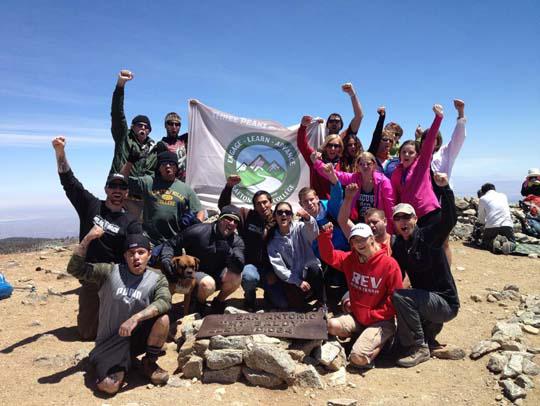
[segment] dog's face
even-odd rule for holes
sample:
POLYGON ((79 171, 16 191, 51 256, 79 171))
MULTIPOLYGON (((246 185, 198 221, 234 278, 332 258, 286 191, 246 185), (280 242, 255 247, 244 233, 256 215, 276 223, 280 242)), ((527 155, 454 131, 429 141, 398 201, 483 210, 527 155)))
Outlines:
POLYGON ((200 262, 198 258, 188 255, 173 257, 172 261, 176 272, 179 276, 181 280, 190 280, 194 279, 195 275, 199 268, 199 264, 200 262))

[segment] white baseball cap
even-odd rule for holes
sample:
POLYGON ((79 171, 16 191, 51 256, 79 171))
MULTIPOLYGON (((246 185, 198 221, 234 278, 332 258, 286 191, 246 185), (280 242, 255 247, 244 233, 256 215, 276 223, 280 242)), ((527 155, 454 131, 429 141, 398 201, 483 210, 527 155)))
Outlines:
POLYGON ((540 177, 540 168, 530 168, 528 171, 528 173, 527 178, 532 177, 540 177))
POLYGON ((351 229, 349 237, 349 241, 352 237, 357 236, 359 236, 363 238, 367 238, 374 235, 373 234, 371 227, 366 224, 362 223, 357 223, 359 224, 354 225, 351 229))

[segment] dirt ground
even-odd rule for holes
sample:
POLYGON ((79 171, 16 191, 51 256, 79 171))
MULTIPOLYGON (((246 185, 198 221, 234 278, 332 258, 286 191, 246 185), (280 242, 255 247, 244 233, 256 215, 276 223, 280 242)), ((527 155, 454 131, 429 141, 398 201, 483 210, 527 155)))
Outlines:
MULTIPOLYGON (((64 271, 70 255, 70 251, 60 252, 51 249, 44 251, 0 256, 0 270, 12 284, 21 287, 34 284, 39 295, 58 291, 62 296, 49 294, 44 301, 28 304, 22 303, 30 293, 26 290, 15 290, 11 298, 0 301, 0 380, 1 384, 0 405, 72 404, 85 405, 125 405, 131 403, 141 405, 205 405, 217 403, 236 406, 257 404, 302 405, 326 405, 327 400, 337 398, 353 398, 363 405, 412 405, 429 404, 488 405, 502 404, 497 400, 500 393, 496 379, 486 368, 488 356, 474 362, 468 358, 457 361, 449 361, 433 359, 414 368, 378 367, 362 375, 347 373, 348 386, 322 390, 293 388, 282 390, 272 390, 248 386, 242 383, 227 385, 192 383, 187 387, 148 387, 146 381, 135 372, 129 375, 129 385, 113 398, 102 397, 94 392, 93 375, 84 371, 84 365, 73 360, 78 352, 90 351, 94 345, 89 342, 80 342, 76 333, 77 281, 71 277, 58 279, 55 273, 64 271), (39 360, 41 356, 53 357, 52 360, 39 360), (38 266, 44 270, 35 271, 38 266)), ((488 338, 496 320, 507 318, 517 306, 517 302, 489 303, 485 300, 486 288, 502 289, 504 285, 510 283, 518 285, 522 294, 540 293, 540 260, 523 257, 505 257, 466 247, 459 243, 452 243, 454 260, 453 271, 459 290, 462 307, 458 317, 446 325, 439 337, 440 341, 457 345, 469 352, 471 347, 480 340, 488 338), (484 299, 479 303, 473 302, 469 297, 479 293, 484 299)), ((166 355, 160 358, 160 365, 172 373, 176 366, 176 354, 174 345, 168 344, 166 355)), ((539 380, 537 376, 536 388, 528 392, 524 405, 540 404, 539 380)), ((528 343, 540 348, 540 336, 527 335, 528 343)), ((173 302, 181 302, 181 295, 175 295, 173 302)), ((536 362, 540 364, 540 356, 536 356, 536 362)))

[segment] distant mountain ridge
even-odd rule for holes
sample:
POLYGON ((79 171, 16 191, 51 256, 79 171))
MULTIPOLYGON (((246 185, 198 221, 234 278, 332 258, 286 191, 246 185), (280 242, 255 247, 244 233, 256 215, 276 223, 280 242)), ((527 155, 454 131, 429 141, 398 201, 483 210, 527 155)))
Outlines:
POLYGON ((24 252, 34 251, 42 249, 46 247, 55 246, 64 246, 73 244, 78 242, 78 239, 74 237, 56 238, 39 238, 17 237, 11 237, 9 238, 0 239, 0 254, 4 254, 24 252))

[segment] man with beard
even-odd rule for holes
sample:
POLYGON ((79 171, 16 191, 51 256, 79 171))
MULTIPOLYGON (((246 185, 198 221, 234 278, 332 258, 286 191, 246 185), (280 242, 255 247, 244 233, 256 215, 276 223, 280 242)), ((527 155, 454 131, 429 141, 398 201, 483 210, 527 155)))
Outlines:
MULTIPOLYGON (((279 307, 284 307, 284 293, 279 289, 279 285, 268 259, 266 248, 266 242, 268 231, 275 223, 272 214, 272 197, 268 192, 260 190, 255 193, 252 199, 254 209, 240 208, 240 223, 238 231, 245 244, 245 265, 242 272, 242 285, 245 300, 244 305, 247 310, 256 310, 256 286, 262 286, 267 304, 279 307)), ((231 204, 232 189, 242 181, 239 175, 230 175, 225 186, 221 193, 218 203, 220 209, 231 204)))
POLYGON ((165 151, 176 153, 178 160, 178 167, 177 178, 185 183, 187 159, 187 151, 188 133, 186 133, 179 135, 181 124, 181 117, 175 112, 170 112, 165 117, 165 122, 166 136, 164 137, 157 143, 155 148, 158 153, 165 151))
MULTIPOLYGON (((131 175, 137 177, 152 174, 156 165, 156 154, 154 149, 154 141, 148 136, 152 129, 149 118, 144 115, 138 115, 133 118, 130 129, 128 127, 124 111, 124 90, 125 84, 133 79, 133 73, 128 70, 121 70, 118 76, 116 87, 113 93, 111 112, 111 131, 115 145, 113 160, 111 166, 110 173, 118 173, 126 162, 129 155, 134 151, 139 154, 140 159, 133 165, 131 175)), ((143 205, 141 196, 136 194, 131 193, 126 203, 126 207, 131 214, 140 219, 140 217, 143 205)))
MULTIPOLYGON (((196 222, 204 220, 204 212, 197 196, 190 187, 176 178, 178 163, 176 154, 168 151, 158 153, 156 173, 154 176, 129 177, 129 192, 142 196, 144 204, 143 219, 143 229, 154 245, 158 245, 173 237, 184 228, 196 222)), ((130 171, 132 167, 140 158, 137 152, 132 151, 121 173, 126 176, 130 171)))
MULTIPOLYGON (((122 248, 127 234, 138 234, 142 232, 141 224, 126 212, 123 208, 128 192, 127 178, 120 174, 111 174, 108 178, 105 188, 106 200, 102 201, 86 190, 73 173, 67 160, 65 150, 66 139, 62 135, 53 139, 52 144, 55 152, 60 180, 67 196, 77 212, 80 221, 79 234, 80 242, 94 225, 98 224, 105 229, 105 234, 90 243, 86 257, 86 261, 90 263, 119 263, 123 262, 122 248)), ((96 284, 89 282, 81 281, 81 287, 79 295, 79 310, 77 318, 77 326, 80 336, 85 340, 93 340, 97 332, 99 307, 98 288, 96 284)))
POLYGON ((194 225, 167 241, 163 245, 160 257, 162 268, 169 281, 174 281, 175 275, 172 258, 181 254, 184 249, 186 254, 199 258, 199 270, 195 275, 197 287, 196 300, 192 301, 196 311, 204 315, 206 311, 206 299, 217 290, 221 291, 212 301, 211 313, 220 314, 224 311, 226 298, 239 288, 241 283, 241 274, 245 264, 244 255, 245 249, 243 239, 235 232, 240 222, 240 211, 236 206, 229 205, 222 208, 218 220, 212 223, 203 223, 194 225))

